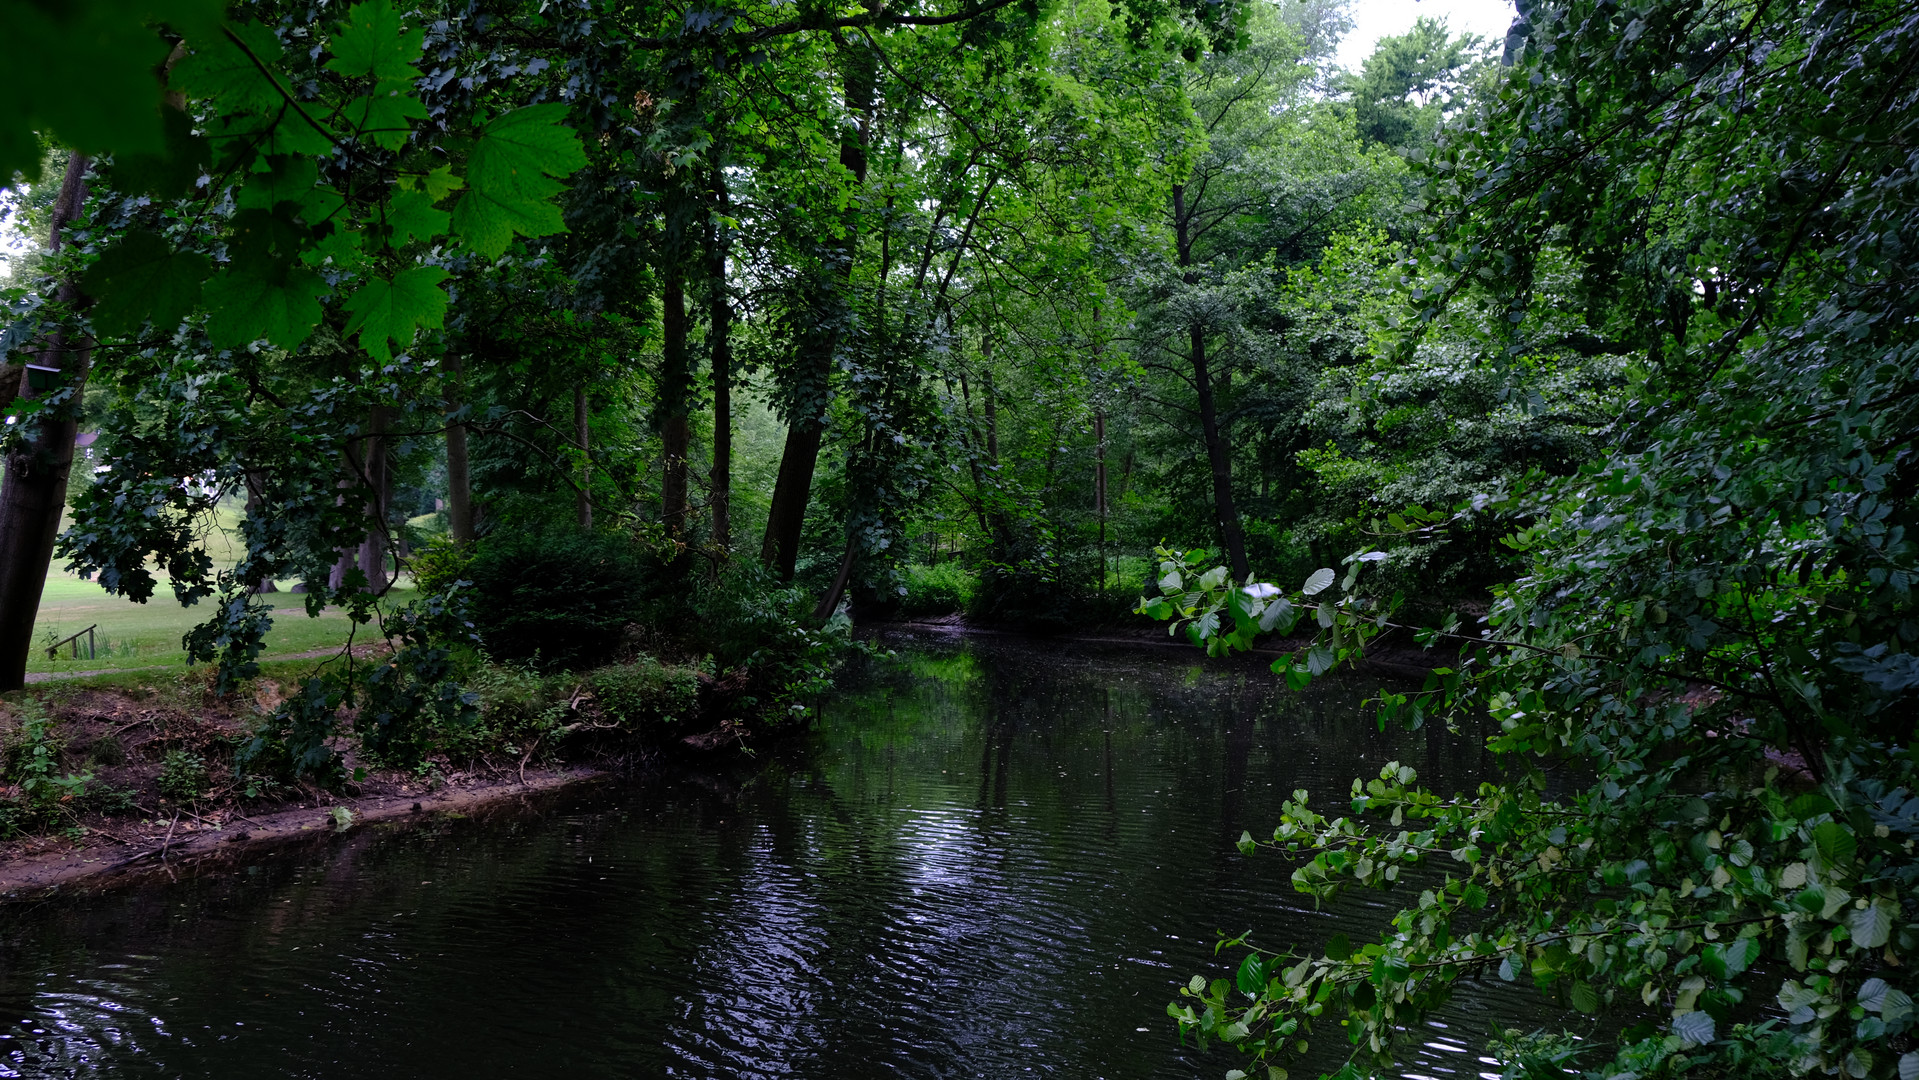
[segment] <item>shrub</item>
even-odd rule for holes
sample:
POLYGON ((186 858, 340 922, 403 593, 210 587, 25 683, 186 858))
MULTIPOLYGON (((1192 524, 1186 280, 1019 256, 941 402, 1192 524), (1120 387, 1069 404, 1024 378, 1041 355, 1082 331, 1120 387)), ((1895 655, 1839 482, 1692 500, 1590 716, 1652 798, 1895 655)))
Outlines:
POLYGON ((414 550, 410 563, 416 586, 424 593, 443 594, 449 591, 455 582, 465 577, 474 557, 475 546, 455 543, 445 533, 431 537, 422 545, 414 550))
POLYGON ((469 759, 502 745, 517 753, 521 743, 528 743, 560 727, 568 715, 571 691, 577 686, 577 679, 559 675, 546 675, 524 666, 484 665, 467 680, 466 687, 477 705, 477 720, 441 734, 441 746, 452 759, 469 759))
POLYGON ((977 576, 957 562, 950 561, 932 566, 911 565, 905 569, 905 592, 899 603, 899 612, 909 615, 942 615, 963 612, 971 605, 978 582, 977 576))
POLYGON ((37 703, 30 700, 22 704, 19 731, 4 747, 5 775, 18 789, 17 801, 0 807, 0 836, 48 820, 60 806, 83 799, 94 776, 91 772, 62 774, 58 766, 62 742, 52 734, 52 721, 37 703))
POLYGON ((205 796, 211 787, 208 771, 202 758, 186 750, 176 749, 166 753, 158 779, 158 787, 162 795, 178 802, 193 802, 205 796))
POLYGON ((733 568, 716 581, 703 584, 693 601, 693 616, 687 635, 689 645, 712 658, 718 677, 743 670, 749 672, 753 692, 738 703, 743 707, 762 706, 769 714, 783 709, 791 717, 805 713, 798 700, 825 690, 842 657, 854 647, 845 616, 836 616, 823 627, 812 626, 810 616, 814 598, 804 590, 780 584, 764 567, 750 566, 733 568))
POLYGON ((580 669, 606 662, 619 647, 624 626, 632 620, 646 584, 637 551, 622 537, 595 533, 516 532, 490 535, 479 543, 464 569, 474 629, 494 660, 526 662, 543 670, 580 669))
POLYGON ((692 719, 698 707, 698 677, 692 669, 666 666, 651 658, 643 657, 634 663, 609 666, 594 671, 589 678, 589 684, 598 704, 609 720, 631 729, 653 726, 672 726, 692 719))
POLYGON ((330 743, 337 730, 338 712, 344 696, 336 684, 323 676, 306 679, 299 692, 289 697, 271 714, 258 718, 234 755, 236 774, 243 779, 245 792, 251 798, 288 781, 306 778, 326 788, 337 787, 345 778, 343 761, 330 743))

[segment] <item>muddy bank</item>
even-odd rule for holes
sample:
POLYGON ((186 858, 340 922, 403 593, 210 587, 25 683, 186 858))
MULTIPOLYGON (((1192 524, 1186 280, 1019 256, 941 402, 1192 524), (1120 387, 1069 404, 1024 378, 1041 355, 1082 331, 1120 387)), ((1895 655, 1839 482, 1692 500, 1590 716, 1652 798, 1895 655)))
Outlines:
POLYGON ((436 790, 407 790, 323 799, 271 811, 214 810, 203 817, 181 810, 159 817, 92 826, 81 838, 41 836, 9 844, 0 859, 0 902, 42 899, 55 895, 98 890, 216 870, 294 848, 338 842, 363 831, 403 828, 444 817, 524 810, 610 778, 609 772, 588 765, 526 769, 523 777, 456 776, 436 790))

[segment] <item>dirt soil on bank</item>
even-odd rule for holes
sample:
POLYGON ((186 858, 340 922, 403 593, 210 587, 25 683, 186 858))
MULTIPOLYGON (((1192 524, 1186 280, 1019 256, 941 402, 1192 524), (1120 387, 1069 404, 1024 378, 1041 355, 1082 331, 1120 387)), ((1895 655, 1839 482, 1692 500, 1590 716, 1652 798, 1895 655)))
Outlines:
MULTIPOLYGON (((608 772, 590 764, 542 764, 525 757, 486 756, 464 767, 443 760, 420 772, 367 768, 347 740, 340 741, 349 774, 361 777, 336 794, 308 785, 288 785, 248 798, 231 775, 231 754, 257 710, 272 710, 284 691, 278 683, 260 679, 248 700, 222 701, 183 680, 157 680, 155 686, 69 687, 43 701, 59 745, 58 772, 93 774, 85 796, 57 807, 55 821, 0 844, 0 901, 33 898, 81 887, 102 888, 153 876, 170 877, 383 822, 469 811, 599 779, 608 772), (178 750, 202 759, 211 790, 192 800, 169 799, 159 785, 165 758, 178 750)), ((17 722, 1 724, 0 738, 17 738, 17 722)), ((0 783, 0 799, 20 794, 0 783)))
POLYGON ((479 776, 457 773, 431 790, 427 784, 362 785, 361 795, 330 797, 273 810, 211 810, 203 817, 180 811, 149 819, 98 819, 81 838, 35 836, 0 844, 0 902, 39 899, 58 894, 105 889, 157 878, 177 879, 183 875, 228 867, 273 852, 327 841, 331 836, 382 824, 423 822, 437 816, 462 815, 524 801, 609 778, 609 772, 589 766, 561 765, 526 769, 523 776, 479 776))

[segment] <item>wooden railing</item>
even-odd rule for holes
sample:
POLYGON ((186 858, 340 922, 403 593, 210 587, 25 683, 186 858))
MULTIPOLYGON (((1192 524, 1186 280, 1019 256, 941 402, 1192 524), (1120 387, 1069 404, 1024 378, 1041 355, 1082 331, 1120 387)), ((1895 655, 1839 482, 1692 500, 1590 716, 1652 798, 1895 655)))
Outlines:
POLYGON ((94 659, 96 654, 94 632, 99 624, 94 624, 55 643, 47 648, 48 659, 53 660, 62 645, 72 644, 72 659, 80 659, 80 644, 78 639, 84 635, 87 640, 87 659, 94 659))

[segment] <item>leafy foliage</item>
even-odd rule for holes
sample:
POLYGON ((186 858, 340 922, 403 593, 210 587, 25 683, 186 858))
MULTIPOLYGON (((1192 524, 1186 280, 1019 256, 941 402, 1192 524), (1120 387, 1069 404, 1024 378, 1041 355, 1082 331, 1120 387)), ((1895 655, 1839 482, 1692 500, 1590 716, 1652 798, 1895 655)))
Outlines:
POLYGON ((625 628, 637 618, 647 579, 637 551, 625 538, 602 534, 556 532, 547 534, 492 534, 481 543, 464 572, 474 631, 486 652, 497 661, 526 661, 544 670, 596 667, 622 649, 625 628))
MULTIPOLYGON (((1418 723, 1483 710, 1500 728, 1489 741, 1507 775, 1470 793, 1432 793, 1398 763, 1360 782, 1332 813, 1297 791, 1269 845, 1301 859, 1294 886, 1325 898, 1349 888, 1389 888, 1413 865, 1426 885, 1376 941, 1261 954, 1245 987, 1198 978, 1172 1012, 1187 1029, 1272 1057, 1336 1017, 1362 1072, 1390 1062, 1399 1035, 1469 974, 1527 981, 1578 1011, 1658 1009, 1663 1020, 1629 1028, 1592 1076, 1717 1071, 1890 1077, 1913 1071, 1910 958, 1919 941, 1910 815, 1919 774, 1912 750, 1912 547, 1906 533, 1912 346, 1904 265, 1887 259, 1885 225, 1914 226, 1911 162, 1885 144, 1849 141, 1840 131, 1898 132, 1914 124, 1912 68, 1897 66, 1919 24, 1892 6, 1813 5, 1745 13, 1674 3, 1638 12, 1578 2, 1536 6, 1520 62, 1478 119, 1440 139, 1431 192, 1444 232, 1404 273, 1429 328, 1475 302, 1504 306, 1507 324, 1480 323, 1475 352, 1502 366, 1554 333, 1531 319, 1541 269, 1563 252, 1576 270, 1557 285, 1618 352, 1634 359, 1633 401, 1603 455, 1563 480, 1535 480, 1460 508, 1453 519, 1508 514, 1522 571, 1497 589, 1483 635, 1463 642, 1448 626, 1423 640, 1465 646, 1413 694, 1381 693, 1381 722, 1418 723), (1550 796, 1543 769, 1564 760, 1590 772, 1590 787, 1550 796), (1776 1005, 1780 1017, 1749 1028, 1736 1022, 1755 1001, 1776 1005)), ((1143 603, 1219 649, 1242 647, 1265 587, 1199 575, 1173 558, 1167 597, 1143 603)), ((1338 599, 1316 605, 1317 639, 1283 665, 1297 685, 1396 626, 1392 601, 1355 592, 1357 555, 1338 599)), ((1410 537, 1445 517, 1398 523, 1410 537)))

